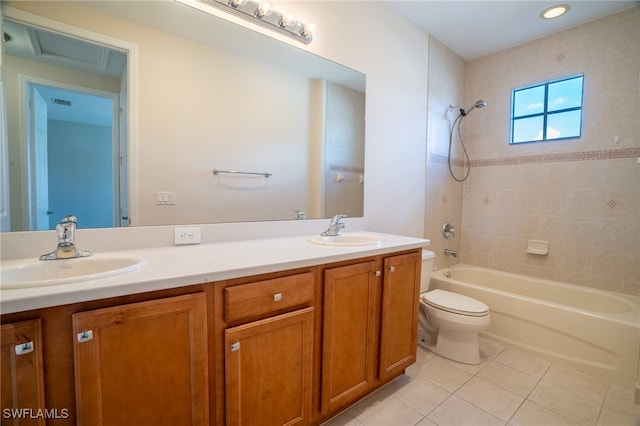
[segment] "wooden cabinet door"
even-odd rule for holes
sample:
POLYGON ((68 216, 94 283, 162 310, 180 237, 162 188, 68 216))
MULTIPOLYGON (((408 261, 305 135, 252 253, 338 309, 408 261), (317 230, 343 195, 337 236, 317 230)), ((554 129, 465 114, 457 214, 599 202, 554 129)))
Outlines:
POLYGON ((420 279, 421 257, 419 253, 412 253, 401 255, 385 258, 384 263, 382 298, 380 355, 379 375, 381 380, 385 380, 401 373, 406 367, 415 362, 416 358, 420 279))
MULTIPOLYGON (((1 351, 0 355, 1 367, 1 390, 2 424, 13 425, 45 425, 46 421, 43 413, 45 407, 42 342, 41 331, 41 321, 39 319, 23 322, 5 324, 1 326, 1 351)), ((55 412, 59 416, 64 416, 65 412, 55 412)))
POLYGON ((198 293, 78 313, 72 316, 73 328, 77 418, 80 425, 94 426, 105 425, 119 426, 124 425, 148 426, 169 425, 209 425, 206 321, 207 317, 205 293, 198 293))
POLYGON ((311 413, 311 392, 313 360, 313 308, 307 308, 238 326, 225 330, 225 371, 226 425, 242 425, 271 426, 309 424, 311 413))
POLYGON ((375 375, 375 361, 377 342, 377 325, 376 308, 377 302, 376 261, 370 261, 332 268, 324 270, 323 344, 322 355, 321 410, 323 414, 336 411, 370 391, 374 385, 375 375))

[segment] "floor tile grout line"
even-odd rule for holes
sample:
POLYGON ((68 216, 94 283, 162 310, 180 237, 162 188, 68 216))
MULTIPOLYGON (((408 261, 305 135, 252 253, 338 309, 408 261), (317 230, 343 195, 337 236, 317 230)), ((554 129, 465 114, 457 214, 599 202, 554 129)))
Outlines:
MULTIPOLYGON (((448 397, 435 407, 426 415, 422 419, 426 418, 430 421, 437 424, 436 422, 427 417, 436 410, 440 406, 452 397, 455 397, 491 416, 501 421, 507 426, 513 415, 510 417, 509 421, 505 421, 496 415, 456 394, 464 385, 474 378, 477 378, 511 393, 519 397, 520 396, 500 386, 476 376, 482 371, 490 365, 493 361, 500 363, 497 358, 501 353, 507 349, 506 345, 500 349, 497 353, 490 358, 488 358, 485 364, 480 369, 473 373, 471 373, 463 368, 461 368, 446 358, 436 354, 434 358, 437 357, 446 361, 452 366, 471 375, 471 376, 452 392, 445 390, 450 393, 448 397)), ((441 388, 438 384, 430 380, 428 381, 441 388)), ((504 364, 500 364, 515 370, 513 371, 519 371, 504 364)), ((519 409, 522 404, 522 402, 518 408, 519 409)), ((526 397, 523 402, 526 400, 526 397)), ((517 412, 517 409, 514 414, 517 412)))
POLYGON ((452 396, 455 396, 459 399, 486 413, 502 422, 504 422, 505 425, 509 423, 496 415, 477 405, 457 395, 453 394, 452 396))
MULTIPOLYGON (((451 393, 448 397, 426 415, 424 417, 421 421, 427 418, 431 422, 439 426, 437 422, 427 417, 436 410, 440 406, 448 400, 453 397, 454 397, 472 406, 493 417, 501 421, 504 421, 494 414, 490 413, 485 409, 474 404, 458 396, 453 393, 451 393)), ((509 422, 504 422, 505 426, 509 422)))
MULTIPOLYGON (((544 374, 540 380, 536 387, 541 383, 544 382, 544 384, 551 387, 556 388, 574 395, 580 398, 589 398, 588 395, 581 394, 574 391, 564 386, 547 381, 544 380, 544 374)), ((593 425, 597 425, 602 413, 607 396, 609 392, 611 385, 607 385, 607 392, 605 392, 605 395, 600 402, 600 406, 598 410, 598 415, 595 417, 593 425)), ((568 417, 548 407, 545 407, 539 404, 537 404, 559 416, 567 418, 573 422, 577 422, 577 420, 568 417)), ((554 365, 552 364, 547 371, 554 365)), ((531 402, 536 403, 532 399, 531 402)))
MULTIPOLYGON (((551 367, 551 363, 545 370, 543 374, 540 377, 536 378, 536 383, 527 394, 518 408, 510 418, 507 424, 509 424, 517 414, 524 404, 528 401, 541 407, 553 412, 555 414, 560 415, 554 411, 540 405, 529 399, 529 398, 534 391, 541 382, 543 378, 547 373, 551 367)), ((566 418, 565 415, 561 417, 566 418)), ((535 377, 530 375, 529 375, 531 377, 535 377)), ((518 371, 520 370, 515 370, 518 371)))
MULTIPOLYGON (((484 366, 474 373, 470 373, 466 370, 457 366, 453 363, 449 364, 459 369, 470 374, 472 376, 455 389, 446 399, 431 410, 423 419, 426 418, 441 405, 453 396, 454 396, 499 420, 504 422, 505 425, 509 425, 512 420, 526 401, 534 402, 529 400, 529 397, 550 369, 553 364, 549 363, 542 374, 538 377, 532 375, 511 366, 503 363, 498 360, 499 355, 508 349, 505 345, 493 356, 486 362, 484 366), (514 412, 506 421, 483 408, 461 397, 457 393, 463 386, 471 380, 476 377, 516 396, 523 399, 514 412), (527 394, 523 397, 500 385, 481 378, 476 376, 482 371, 488 367, 493 361, 516 372, 521 373, 536 379, 536 383, 527 394)), ((556 412, 545 407, 542 407, 564 418, 566 417, 556 412)), ((439 358, 447 360, 444 356, 439 358)), ((566 419, 571 421, 571 419, 566 419)))
POLYGON ((607 386, 607 390, 603 399, 602 400, 599 411, 598 410, 598 415, 596 419, 595 425, 599 425, 600 424, 600 420, 602 416, 605 405, 611 389, 611 385, 610 384, 607 386))

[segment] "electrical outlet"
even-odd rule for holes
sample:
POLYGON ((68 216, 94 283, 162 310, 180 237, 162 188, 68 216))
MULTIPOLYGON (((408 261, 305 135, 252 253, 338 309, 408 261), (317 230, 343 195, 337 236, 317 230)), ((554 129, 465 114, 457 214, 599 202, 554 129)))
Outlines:
POLYGON ((178 227, 174 229, 174 245, 201 244, 201 227, 178 227))

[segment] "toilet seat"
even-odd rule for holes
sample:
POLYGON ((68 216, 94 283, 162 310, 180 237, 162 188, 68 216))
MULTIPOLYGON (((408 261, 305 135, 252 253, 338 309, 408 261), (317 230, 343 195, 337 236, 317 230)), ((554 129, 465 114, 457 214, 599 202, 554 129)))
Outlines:
POLYGON ((423 302, 432 307, 456 314, 468 316, 482 317, 489 314, 489 309, 487 305, 473 298, 443 290, 437 289, 420 294, 420 298, 423 302))

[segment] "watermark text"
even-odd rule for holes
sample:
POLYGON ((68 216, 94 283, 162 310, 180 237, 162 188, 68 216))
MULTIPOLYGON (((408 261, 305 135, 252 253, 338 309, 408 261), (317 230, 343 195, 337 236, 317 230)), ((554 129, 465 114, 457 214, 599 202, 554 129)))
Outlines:
POLYGON ((16 408, 4 408, 2 411, 2 418, 7 419, 65 419, 69 418, 69 409, 65 408, 59 409, 55 408, 51 409, 16 408))

